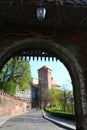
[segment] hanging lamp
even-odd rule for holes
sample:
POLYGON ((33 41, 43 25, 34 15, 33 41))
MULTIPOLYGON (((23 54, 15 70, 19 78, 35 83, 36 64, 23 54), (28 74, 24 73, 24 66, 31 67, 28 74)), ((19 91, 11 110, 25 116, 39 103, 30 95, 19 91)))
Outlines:
POLYGON ((37 17, 39 21, 43 21, 45 19, 46 11, 45 7, 43 5, 43 0, 41 0, 40 2, 40 6, 39 9, 38 7, 36 11, 37 17))

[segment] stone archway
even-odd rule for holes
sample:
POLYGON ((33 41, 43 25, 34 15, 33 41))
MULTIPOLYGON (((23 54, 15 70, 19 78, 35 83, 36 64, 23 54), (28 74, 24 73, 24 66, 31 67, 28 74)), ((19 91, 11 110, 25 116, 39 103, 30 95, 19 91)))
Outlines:
POLYGON ((0 58, 0 67, 1 69, 3 65, 4 65, 6 61, 10 59, 15 52, 16 54, 16 52, 24 50, 28 48, 29 49, 34 48, 39 49, 37 48, 43 49, 47 51, 49 50, 50 52, 55 53, 56 57, 60 59, 64 64, 67 68, 68 69, 72 79, 73 88, 75 100, 75 105, 76 121, 76 129, 79 130, 87 130, 87 124, 86 126, 87 121, 86 116, 85 117, 87 109, 86 105, 87 107, 86 97, 84 81, 83 74, 80 66, 77 61, 77 60, 66 48, 62 46, 57 43, 56 43, 51 40, 47 40, 36 38, 29 38, 31 39, 18 40, 14 41, 12 40, 10 44, 6 47, 4 47, 4 51, 2 53, 1 51, 0 58))

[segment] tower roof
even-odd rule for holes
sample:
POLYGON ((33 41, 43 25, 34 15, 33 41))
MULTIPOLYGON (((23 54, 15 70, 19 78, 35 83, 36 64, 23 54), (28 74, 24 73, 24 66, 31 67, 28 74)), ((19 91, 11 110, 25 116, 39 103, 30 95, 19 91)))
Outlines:
POLYGON ((44 65, 44 66, 39 69, 38 68, 38 72, 40 70, 45 70, 50 69, 48 70, 53 71, 51 69, 44 65))

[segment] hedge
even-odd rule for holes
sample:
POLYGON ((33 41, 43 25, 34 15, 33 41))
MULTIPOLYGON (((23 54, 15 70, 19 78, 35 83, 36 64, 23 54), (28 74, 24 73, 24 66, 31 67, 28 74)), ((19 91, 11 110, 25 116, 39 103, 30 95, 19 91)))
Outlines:
POLYGON ((60 111, 56 112, 58 111, 53 111, 45 109, 45 111, 46 111, 52 115, 56 117, 65 119, 75 121, 75 115, 69 113, 59 112, 60 111))

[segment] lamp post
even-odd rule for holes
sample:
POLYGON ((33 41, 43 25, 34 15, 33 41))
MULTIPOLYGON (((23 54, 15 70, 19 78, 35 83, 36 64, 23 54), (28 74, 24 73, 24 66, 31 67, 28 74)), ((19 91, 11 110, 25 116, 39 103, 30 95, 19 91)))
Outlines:
POLYGON ((37 17, 40 21, 43 21, 45 19, 46 11, 45 7, 43 7, 43 0, 41 0, 40 5, 39 9, 38 7, 36 11, 37 17))

